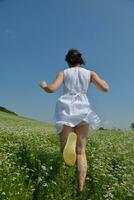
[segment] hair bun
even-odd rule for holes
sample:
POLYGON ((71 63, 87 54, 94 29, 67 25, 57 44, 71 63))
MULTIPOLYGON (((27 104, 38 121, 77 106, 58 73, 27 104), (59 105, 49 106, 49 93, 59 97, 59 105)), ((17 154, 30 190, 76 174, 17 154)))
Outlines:
POLYGON ((82 55, 78 50, 74 49, 70 49, 67 54, 66 53, 65 59, 69 65, 69 66, 73 66, 77 64, 85 64, 84 59, 83 61, 82 55))

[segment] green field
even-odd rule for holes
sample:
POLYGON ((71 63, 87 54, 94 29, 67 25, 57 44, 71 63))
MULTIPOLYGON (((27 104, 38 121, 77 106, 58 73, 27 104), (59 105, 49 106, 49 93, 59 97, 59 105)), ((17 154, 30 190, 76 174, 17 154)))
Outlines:
POLYGON ((86 180, 86 185, 83 192, 80 194, 77 193, 76 180, 76 171, 75 167, 67 167, 64 163, 59 148, 59 137, 55 133, 55 127, 49 124, 2 112, 0 112, 0 200, 77 200, 134 200, 134 132, 130 131, 124 131, 108 130, 92 132, 89 135, 86 152, 88 161, 88 172, 86 180))

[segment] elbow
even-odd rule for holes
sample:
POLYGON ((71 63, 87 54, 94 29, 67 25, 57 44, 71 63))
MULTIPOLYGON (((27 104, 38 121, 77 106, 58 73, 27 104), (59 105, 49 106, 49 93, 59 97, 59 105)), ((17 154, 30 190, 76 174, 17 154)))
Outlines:
POLYGON ((104 92, 108 92, 109 90, 109 86, 106 81, 103 81, 103 85, 102 89, 104 92))
POLYGON ((50 85, 46 87, 45 86, 44 90, 49 93, 51 93, 55 92, 55 88, 52 86, 50 85))
POLYGON ((104 92, 108 92, 109 90, 109 86, 108 85, 104 87, 103 86, 103 90, 104 92))
POLYGON ((106 88, 102 90, 105 92, 108 92, 109 89, 106 88))
POLYGON ((55 92, 55 88, 52 86, 50 86, 48 87, 49 93, 54 93, 55 92))

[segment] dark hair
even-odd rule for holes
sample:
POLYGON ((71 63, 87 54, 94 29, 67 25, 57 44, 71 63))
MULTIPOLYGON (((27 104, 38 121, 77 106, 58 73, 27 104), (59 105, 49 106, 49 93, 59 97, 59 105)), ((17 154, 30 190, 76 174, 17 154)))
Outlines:
POLYGON ((70 49, 66 55, 65 58, 65 62, 66 60, 68 64, 70 68, 71 67, 72 67, 76 65, 77 64, 85 64, 84 59, 83 61, 82 55, 78 50, 74 49, 70 49))

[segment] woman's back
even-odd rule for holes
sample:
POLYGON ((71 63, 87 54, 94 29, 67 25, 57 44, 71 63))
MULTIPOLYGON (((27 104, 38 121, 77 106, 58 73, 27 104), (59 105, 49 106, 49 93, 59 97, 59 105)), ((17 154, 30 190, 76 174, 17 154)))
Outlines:
POLYGON ((80 67, 73 67, 71 68, 65 69, 64 72, 64 93, 85 93, 86 95, 90 81, 90 71, 84 68, 80 67))

